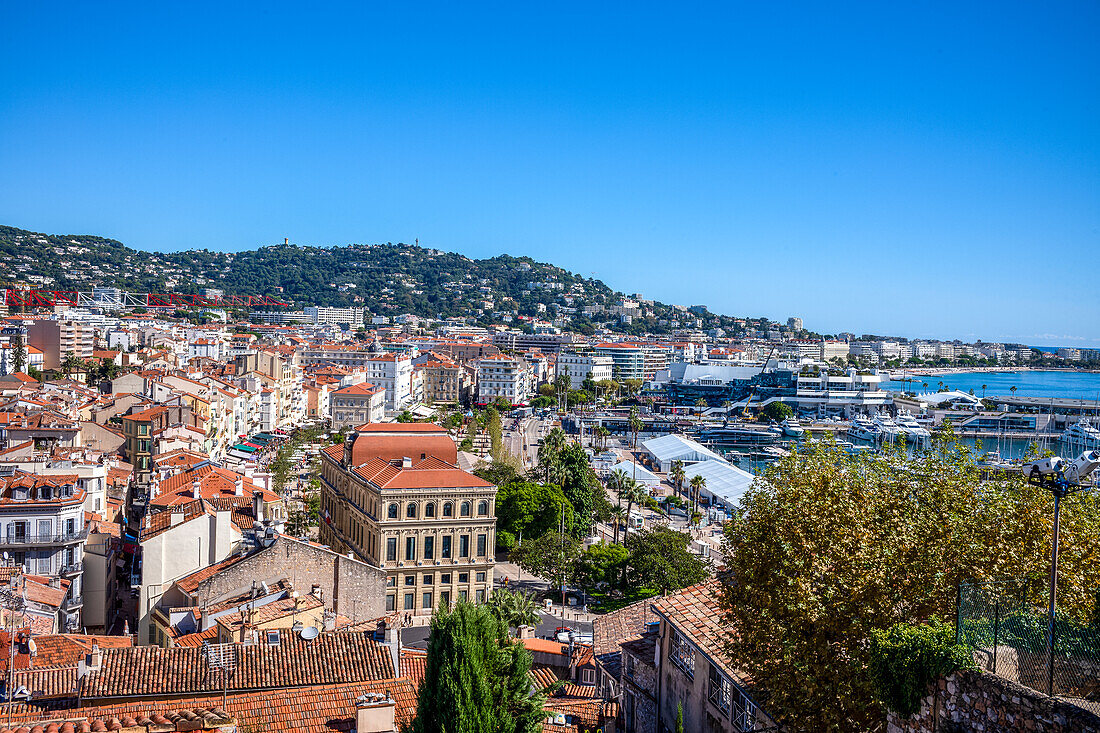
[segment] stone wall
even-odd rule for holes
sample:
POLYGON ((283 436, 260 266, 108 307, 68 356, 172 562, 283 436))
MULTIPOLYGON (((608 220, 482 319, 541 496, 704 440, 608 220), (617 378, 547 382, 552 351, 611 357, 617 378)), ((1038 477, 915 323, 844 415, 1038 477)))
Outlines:
POLYGON ((274 544, 221 571, 200 583, 197 593, 199 605, 216 602, 220 599, 248 591, 254 582, 275 582, 284 578, 289 579, 298 593, 309 594, 313 585, 320 585, 327 608, 358 621, 380 618, 385 614, 385 575, 382 570, 315 545, 286 537, 279 537, 274 544))
POLYGON ((920 711, 906 720, 891 712, 888 717, 887 733, 961 733, 973 731, 984 733, 1100 733, 1100 704, 1091 711, 1058 698, 1052 698, 995 675, 974 671, 966 671, 951 675, 938 681, 936 689, 923 700, 920 711))

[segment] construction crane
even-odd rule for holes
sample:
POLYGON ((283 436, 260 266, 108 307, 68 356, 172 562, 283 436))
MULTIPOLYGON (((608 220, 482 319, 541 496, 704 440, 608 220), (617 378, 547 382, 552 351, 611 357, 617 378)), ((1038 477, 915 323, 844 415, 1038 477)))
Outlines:
POLYGON ((23 307, 27 308, 63 306, 78 307, 135 307, 158 308, 203 307, 286 307, 290 305, 269 295, 221 295, 209 297, 201 294, 112 292, 106 296, 86 291, 68 291, 36 290, 7 288, 4 302, 9 307, 23 307))

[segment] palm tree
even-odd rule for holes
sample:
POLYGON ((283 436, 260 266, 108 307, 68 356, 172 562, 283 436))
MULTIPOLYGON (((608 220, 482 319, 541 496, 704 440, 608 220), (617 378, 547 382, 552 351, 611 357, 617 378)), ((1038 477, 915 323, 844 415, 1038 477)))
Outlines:
POLYGON ((1018 388, 1014 385, 1010 387, 1010 393, 1011 391, 1013 398, 1015 394, 1017 389, 1018 388))
POLYGON ((638 417, 636 409, 632 407, 628 419, 629 428, 633 436, 633 450, 637 450, 637 437, 639 432, 643 426, 642 420, 638 417))
POLYGON ((68 351, 65 358, 60 365, 67 377, 71 376, 72 372, 83 368, 84 364, 83 360, 78 357, 71 351, 68 351))
POLYGON ((986 393, 987 385, 983 384, 981 386, 982 393, 982 397, 984 400, 986 393))
POLYGON ((685 478, 684 466, 682 460, 674 460, 669 472, 669 476, 675 487, 677 497, 682 493, 683 485, 685 478))
POLYGON ((510 628, 517 628, 521 626, 537 626, 541 619, 539 614, 537 605, 533 594, 520 591, 511 591, 504 589, 497 589, 492 592, 488 604, 492 613, 510 628))
POLYGON ((695 405, 698 411, 697 414, 697 420, 701 420, 703 410, 707 407, 707 403, 705 399, 701 398, 696 400, 695 405))
POLYGON ((620 527, 624 524, 627 517, 626 510, 620 505, 611 508, 610 513, 613 524, 614 536, 613 542, 618 545, 619 539, 620 527))
POLYGON ((697 514, 701 490, 706 486, 706 479, 700 475, 696 475, 691 478, 690 484, 692 500, 692 515, 697 514))
POLYGON ((560 455, 566 444, 566 435, 560 428, 553 428, 543 439, 543 443, 539 445, 537 455, 539 467, 543 469, 546 483, 551 483, 551 474, 554 474, 554 483, 557 483, 557 474, 560 462, 560 455))
POLYGON ((636 503, 641 503, 646 496, 646 492, 638 482, 631 478, 625 476, 620 491, 620 496, 627 501, 626 513, 627 521, 623 539, 625 545, 630 525, 629 519, 632 506, 636 503))

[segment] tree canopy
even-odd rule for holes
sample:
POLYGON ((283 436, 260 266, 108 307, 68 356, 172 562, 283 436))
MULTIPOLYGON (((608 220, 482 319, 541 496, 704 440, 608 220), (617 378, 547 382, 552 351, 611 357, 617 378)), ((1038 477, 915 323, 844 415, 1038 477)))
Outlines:
POLYGON ((509 638, 505 624, 488 607, 459 602, 452 611, 443 607, 433 615, 424 678, 419 691, 415 718, 405 733, 535 733, 541 730, 545 716, 542 695, 531 695, 528 674, 532 665, 532 656, 521 644, 509 638))
MULTIPOLYGON (((983 480, 968 450, 955 440, 948 427, 926 452, 909 458, 899 449, 850 456, 832 442, 811 442, 773 464, 743 498, 739 511, 726 527, 725 555, 729 572, 722 603, 737 631, 729 652, 769 694, 769 711, 796 730, 833 731, 868 729, 881 721, 884 711, 873 693, 868 656, 873 634, 899 623, 920 622, 953 614, 958 582, 1021 577, 1048 572, 1053 503, 1049 494, 1015 476, 983 480)), ((1100 497, 1083 495, 1064 500, 1059 605, 1069 613, 1088 614, 1094 605, 1092 594, 1100 585, 1100 497)))

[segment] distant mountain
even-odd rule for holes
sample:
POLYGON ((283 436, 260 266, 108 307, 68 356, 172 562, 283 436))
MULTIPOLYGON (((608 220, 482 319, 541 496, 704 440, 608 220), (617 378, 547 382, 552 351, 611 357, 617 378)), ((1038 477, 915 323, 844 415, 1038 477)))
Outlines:
POLYGON ((235 253, 221 253, 204 249, 165 253, 137 250, 110 239, 88 235, 48 235, 0 225, 1 285, 60 290, 89 290, 93 287, 115 287, 135 292, 200 292, 205 288, 220 288, 227 294, 271 294, 295 305, 357 306, 379 315, 413 314, 435 318, 466 316, 487 324, 521 316, 551 318, 559 314, 571 318, 575 330, 588 331, 597 323, 606 323, 615 330, 630 333, 665 332, 678 328, 722 326, 729 332, 766 327, 767 321, 716 316, 703 309, 645 301, 624 320, 621 306, 625 296, 603 283, 527 257, 500 256, 481 260, 412 245, 388 244, 316 247, 282 244, 235 253))

